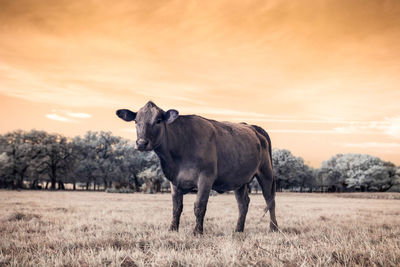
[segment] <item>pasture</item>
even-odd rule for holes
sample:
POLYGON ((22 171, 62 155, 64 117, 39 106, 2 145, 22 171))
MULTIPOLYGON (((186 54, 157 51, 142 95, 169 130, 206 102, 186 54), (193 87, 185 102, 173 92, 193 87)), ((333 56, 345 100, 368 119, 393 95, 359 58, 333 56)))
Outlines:
POLYGON ((369 194, 357 194, 357 198, 348 198, 349 195, 321 194, 278 193, 276 213, 281 232, 269 233, 269 216, 263 216, 265 203, 261 195, 252 195, 244 233, 233 233, 238 213, 234 194, 210 196, 204 227, 204 236, 198 237, 191 235, 194 226, 193 203, 196 195, 186 195, 179 233, 168 231, 171 218, 172 202, 169 194, 148 195, 142 194, 112 194, 97 192, 74 192, 0 191, 0 266, 7 266, 150 266, 241 266, 252 265, 297 266, 338 265, 357 266, 400 266, 400 201, 397 194, 382 194, 378 197, 369 198, 369 194))

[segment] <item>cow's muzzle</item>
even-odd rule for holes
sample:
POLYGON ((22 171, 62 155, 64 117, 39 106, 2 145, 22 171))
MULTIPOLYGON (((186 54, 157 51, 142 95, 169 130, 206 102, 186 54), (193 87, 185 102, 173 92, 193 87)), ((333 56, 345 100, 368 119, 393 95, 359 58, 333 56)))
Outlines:
POLYGON ((149 141, 145 139, 144 139, 141 138, 136 141, 136 149, 140 151, 146 151, 151 150, 150 146, 149 145, 149 141))

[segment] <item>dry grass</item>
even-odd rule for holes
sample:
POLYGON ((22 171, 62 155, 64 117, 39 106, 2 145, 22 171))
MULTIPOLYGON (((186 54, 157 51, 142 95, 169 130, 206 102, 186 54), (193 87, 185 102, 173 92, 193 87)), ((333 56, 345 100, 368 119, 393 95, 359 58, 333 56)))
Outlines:
POLYGON ((268 217, 261 218, 265 205, 261 195, 252 196, 246 226, 245 233, 233 233, 237 215, 236 203, 233 195, 220 195, 210 198, 205 224, 205 235, 201 237, 194 237, 191 230, 194 225, 193 204, 195 195, 186 195, 184 201, 184 211, 181 222, 181 231, 177 233, 167 231, 171 215, 170 195, 117 194, 77 192, 23 192, 0 191, 0 265, 27 266, 182 266, 243 266, 247 265, 302 266, 342 265, 353 266, 400 266, 400 200, 382 199, 343 198, 336 195, 281 193, 277 197, 277 217, 283 233, 268 233, 268 217))
POLYGON ((344 193, 334 194, 338 197, 353 198, 361 198, 380 199, 395 199, 400 200, 400 193, 393 192, 389 192, 371 193, 360 193, 357 192, 353 193, 344 193))

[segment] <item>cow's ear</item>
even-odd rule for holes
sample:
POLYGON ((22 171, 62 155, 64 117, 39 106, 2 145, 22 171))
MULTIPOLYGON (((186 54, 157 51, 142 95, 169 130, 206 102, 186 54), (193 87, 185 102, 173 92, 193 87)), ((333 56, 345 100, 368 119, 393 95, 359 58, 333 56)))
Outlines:
POLYGON ((129 122, 130 121, 134 120, 136 116, 136 113, 126 109, 119 109, 121 110, 117 110, 116 115, 120 118, 124 120, 129 122))
POLYGON ((176 120, 178 118, 179 114, 179 112, 177 110, 171 109, 167 111, 164 115, 164 119, 167 124, 169 124, 176 120))

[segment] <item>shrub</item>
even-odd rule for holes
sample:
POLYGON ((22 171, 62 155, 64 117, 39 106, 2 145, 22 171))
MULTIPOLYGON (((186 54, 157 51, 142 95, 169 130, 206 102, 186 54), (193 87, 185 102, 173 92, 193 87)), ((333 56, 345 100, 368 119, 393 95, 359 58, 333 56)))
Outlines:
POLYGON ((108 188, 104 191, 106 192, 109 193, 133 193, 134 191, 133 189, 124 187, 120 187, 122 188, 108 188))

